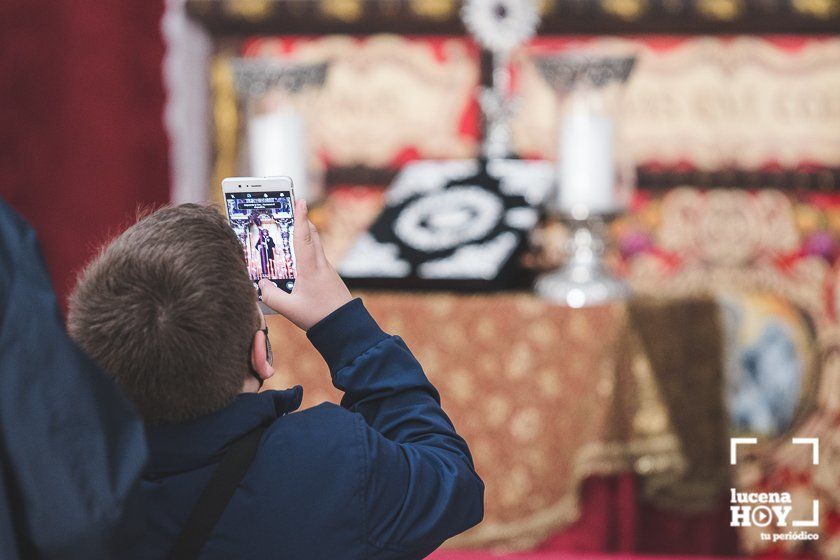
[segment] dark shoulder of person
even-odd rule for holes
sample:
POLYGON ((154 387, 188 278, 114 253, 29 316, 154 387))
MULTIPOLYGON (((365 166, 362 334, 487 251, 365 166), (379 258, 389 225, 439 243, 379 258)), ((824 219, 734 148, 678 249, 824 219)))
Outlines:
POLYGON ((0 511, 9 512, 9 517, 0 516, 0 558, 33 557, 104 558, 134 532, 125 524, 124 505, 131 500, 147 454, 142 424, 118 389, 67 335, 33 229, 0 199, 0 388, 0 458, 0 511))

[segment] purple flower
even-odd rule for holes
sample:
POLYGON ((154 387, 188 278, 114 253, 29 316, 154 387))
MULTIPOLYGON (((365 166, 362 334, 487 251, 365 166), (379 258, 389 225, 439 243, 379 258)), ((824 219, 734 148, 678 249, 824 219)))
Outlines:
POLYGON ((619 237, 619 249, 623 257, 628 258, 640 253, 649 252, 653 246, 653 242, 649 233, 641 231, 633 231, 619 237))
POLYGON ((837 243, 832 234, 827 231, 819 231, 813 233, 807 237, 803 245, 803 250, 805 254, 819 256, 823 257, 830 262, 834 260, 838 253, 838 248, 837 243))

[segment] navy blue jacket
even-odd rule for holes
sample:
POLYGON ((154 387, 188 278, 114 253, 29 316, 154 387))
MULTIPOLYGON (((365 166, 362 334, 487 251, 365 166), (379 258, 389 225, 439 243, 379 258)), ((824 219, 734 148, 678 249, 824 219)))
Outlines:
POLYGON ((306 334, 328 364, 335 386, 345 392, 340 406, 326 403, 298 413, 302 388, 240 395, 226 409, 189 423, 148 428, 151 459, 142 486, 147 508, 147 535, 136 556, 145 559, 165 558, 198 496, 206 486, 222 454, 233 441, 262 424, 268 424, 255 459, 220 520, 203 553, 203 559, 412 559, 426 556, 448 538, 480 522, 483 514, 483 483, 475 472, 469 450, 440 406, 438 394, 402 340, 382 332, 358 298, 339 309, 310 329, 306 334))
POLYGON ((97 559, 115 557, 113 550, 123 550, 128 546, 123 539, 132 535, 116 528, 130 528, 122 513, 145 463, 146 447, 142 423, 111 380, 74 344, 66 333, 33 230, 0 199, 0 559, 35 558, 97 559))

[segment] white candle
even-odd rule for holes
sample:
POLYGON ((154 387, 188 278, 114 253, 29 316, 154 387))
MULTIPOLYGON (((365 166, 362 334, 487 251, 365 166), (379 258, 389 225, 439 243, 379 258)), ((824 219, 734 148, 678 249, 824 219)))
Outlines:
POLYGON ((308 177, 304 119, 299 113, 288 107, 281 107, 272 111, 254 116, 250 119, 248 126, 248 135, 250 158, 250 173, 256 177, 284 175, 292 177, 296 197, 305 198, 309 195, 309 181, 308 177))
POLYGON ((561 139, 558 156, 558 170, 559 184, 557 204, 558 209, 577 218, 614 211, 618 208, 614 154, 615 129, 612 120, 607 116, 576 107, 572 107, 569 113, 564 116, 561 122, 561 139))

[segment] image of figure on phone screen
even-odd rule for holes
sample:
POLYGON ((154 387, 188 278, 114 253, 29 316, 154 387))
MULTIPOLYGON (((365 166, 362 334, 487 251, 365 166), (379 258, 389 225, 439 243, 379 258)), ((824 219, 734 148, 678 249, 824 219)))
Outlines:
POLYGON ((293 225, 292 200, 289 192, 260 192, 258 193, 227 193, 225 197, 230 224, 240 239, 249 276, 256 284, 260 279, 267 278, 280 288, 291 291, 295 276, 294 260, 292 245, 293 225))

